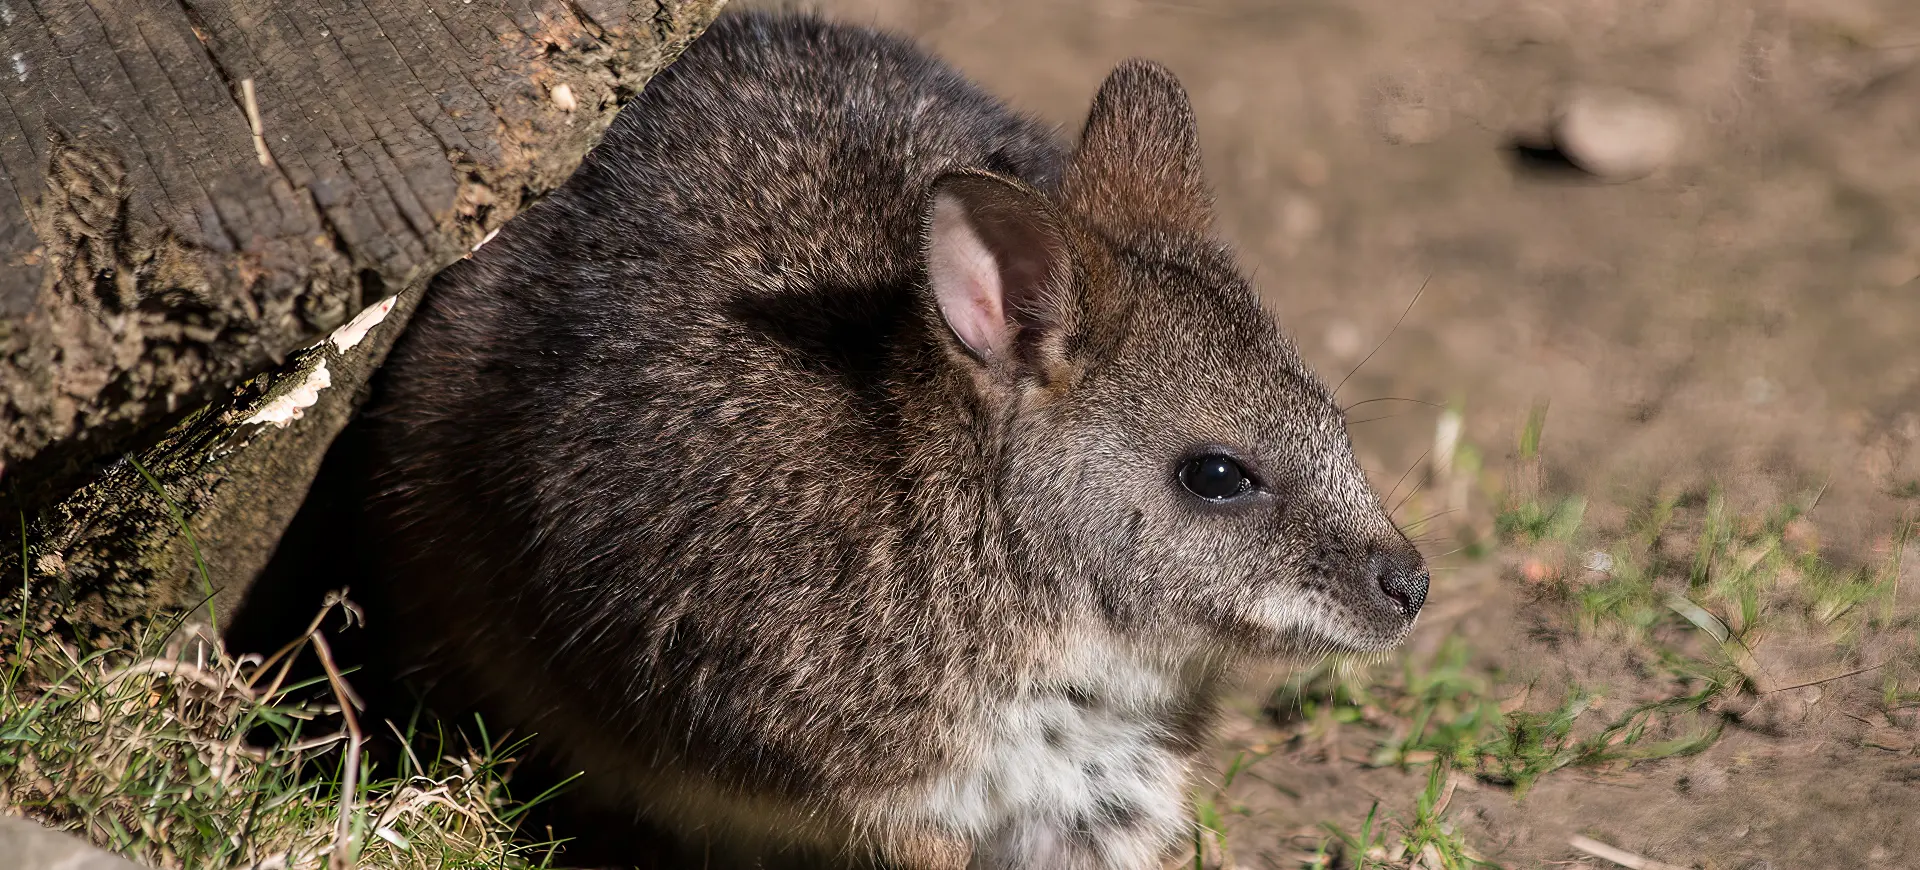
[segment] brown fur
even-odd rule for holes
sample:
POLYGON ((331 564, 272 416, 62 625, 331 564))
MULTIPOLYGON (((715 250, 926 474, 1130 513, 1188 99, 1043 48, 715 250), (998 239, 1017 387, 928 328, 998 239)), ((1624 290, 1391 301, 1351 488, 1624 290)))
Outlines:
MULTIPOLYGON (((1402 638, 1425 590, 1424 568, 1354 464, 1340 409, 1265 312, 1211 226, 1191 111, 1172 74, 1147 62, 1124 63, 1101 89, 1076 152, 896 38, 795 17, 729 15, 634 102, 570 182, 437 281, 391 361, 371 410, 342 443, 363 458, 329 461, 334 488, 352 495, 367 577, 355 584, 390 655, 434 684, 437 704, 531 732, 558 766, 587 770, 582 796, 696 838, 703 827, 746 853, 803 847, 851 861, 875 854, 915 867, 1023 866, 1024 842, 905 817, 903 797, 996 751, 983 729, 1011 704, 1070 698, 1073 709, 1137 720, 1159 750, 1184 759, 1203 745, 1219 688, 1236 660, 1335 649, 1383 649, 1402 638), (1002 351, 975 353, 945 323, 926 271, 934 192, 949 196, 996 257, 1008 301, 1002 351), (1217 446, 1256 470, 1262 489, 1228 506, 1203 503, 1181 488, 1182 462, 1217 446), (1086 682, 1089 637, 1177 686, 1138 710, 1086 682)), ((1064 834, 1048 843, 1068 866, 1108 867, 1130 860, 1064 834)), ((1121 806, 1088 824, 1133 825, 1137 808, 1121 806)))

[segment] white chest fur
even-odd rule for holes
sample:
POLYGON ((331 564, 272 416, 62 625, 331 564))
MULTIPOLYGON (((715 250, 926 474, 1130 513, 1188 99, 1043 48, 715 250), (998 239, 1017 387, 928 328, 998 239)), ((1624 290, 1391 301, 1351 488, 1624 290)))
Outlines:
POLYGON ((1170 720, 1182 694, 1177 668, 1158 664, 1104 637, 1075 642, 1055 668, 986 711, 974 762, 941 778, 903 809, 912 817, 963 836, 974 844, 974 870, 1057 868, 1061 870, 1130 870, 1156 867, 1166 851, 1190 830, 1185 793, 1190 759, 1169 740, 1170 720))

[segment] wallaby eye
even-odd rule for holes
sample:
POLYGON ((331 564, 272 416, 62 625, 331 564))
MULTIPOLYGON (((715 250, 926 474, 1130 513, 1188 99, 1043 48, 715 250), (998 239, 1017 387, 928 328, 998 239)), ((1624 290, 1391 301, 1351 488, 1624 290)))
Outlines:
POLYGON ((1254 488, 1253 482, 1241 464, 1232 458, 1221 454, 1207 454, 1190 459, 1184 464, 1179 473, 1180 482, 1185 489, 1196 496, 1211 501, 1227 501, 1245 494, 1254 488))

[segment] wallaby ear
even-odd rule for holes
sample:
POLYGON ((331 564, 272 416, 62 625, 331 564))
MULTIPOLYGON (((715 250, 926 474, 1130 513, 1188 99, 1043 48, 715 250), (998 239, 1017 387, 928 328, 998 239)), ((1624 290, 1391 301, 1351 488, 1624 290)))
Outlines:
POLYGON ((1064 324, 1071 271, 1067 238, 1052 208, 1041 194, 1021 183, 985 171, 965 170, 945 174, 934 183, 926 217, 925 256, 929 282, 943 319, 974 358, 986 364, 1016 357, 1018 349, 1035 347, 1048 329, 1064 324))
POLYGON ((1065 199, 1104 232, 1123 237, 1144 229, 1158 228, 1200 234, 1210 231, 1213 200, 1203 175, 1196 120, 1185 89, 1171 71, 1152 61, 1133 58, 1114 68, 1096 95, 1080 142, 1069 167, 1064 187, 1065 199))

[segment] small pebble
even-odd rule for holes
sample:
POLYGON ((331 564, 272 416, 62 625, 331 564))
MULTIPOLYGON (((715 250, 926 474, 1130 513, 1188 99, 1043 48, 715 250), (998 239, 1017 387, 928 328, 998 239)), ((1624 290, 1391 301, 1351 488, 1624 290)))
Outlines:
POLYGON ((1571 162, 1593 175, 1610 180, 1622 181, 1641 178, 1670 164, 1678 154, 1683 139, 1680 120, 1672 110, 1649 98, 1624 91, 1582 90, 1566 98, 1555 113, 1553 136, 1555 145, 1571 162))
POLYGON ((574 111, 578 105, 577 101, 571 89, 570 85, 563 83, 553 87, 550 93, 551 98, 555 105, 562 110, 568 112, 574 111))

